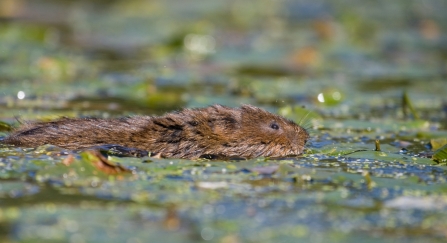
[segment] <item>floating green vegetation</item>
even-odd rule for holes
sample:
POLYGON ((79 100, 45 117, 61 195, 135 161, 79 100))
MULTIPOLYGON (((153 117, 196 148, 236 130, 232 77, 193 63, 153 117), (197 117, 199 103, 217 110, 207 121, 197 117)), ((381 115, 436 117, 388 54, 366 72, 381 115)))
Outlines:
POLYGON ((50 145, 34 148, 25 148, 0 145, 0 242, 223 242, 445 242, 447 222, 447 170, 446 69, 447 51, 445 47, 446 7, 442 1, 428 0, 422 5, 416 1, 400 0, 384 2, 333 1, 271 1, 265 0, 233 1, 172 1, 59 1, 7 0, 0 3, 0 139, 22 123, 53 120, 59 117, 111 117, 160 114, 185 107, 200 107, 217 103, 231 107, 247 103, 257 105, 295 121, 309 132, 310 136, 304 155, 287 158, 259 158, 248 160, 193 160, 120 157, 120 153, 91 151, 74 152, 50 145))
POLYGON ((439 163, 446 163, 447 161, 447 145, 445 145, 443 146, 434 152, 433 156, 433 160, 439 163))

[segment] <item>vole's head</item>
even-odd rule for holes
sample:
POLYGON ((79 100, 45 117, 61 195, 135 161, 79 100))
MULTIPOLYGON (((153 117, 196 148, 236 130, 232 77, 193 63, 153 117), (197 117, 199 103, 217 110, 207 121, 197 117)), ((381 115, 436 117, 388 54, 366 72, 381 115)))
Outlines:
POLYGON ((305 144, 309 137, 307 131, 292 121, 253 106, 247 105, 241 106, 241 127, 240 132, 242 140, 247 142, 247 152, 249 152, 255 157, 263 156, 274 157, 281 157, 302 154, 305 144))
POLYGON ((209 107, 219 114, 219 118, 213 123, 213 131, 220 139, 217 140, 213 149, 222 155, 249 158, 265 156, 268 157, 282 157, 302 154, 305 144, 308 140, 309 136, 305 129, 293 122, 282 117, 250 105, 243 105, 242 107, 235 109, 219 106, 215 106, 209 107))

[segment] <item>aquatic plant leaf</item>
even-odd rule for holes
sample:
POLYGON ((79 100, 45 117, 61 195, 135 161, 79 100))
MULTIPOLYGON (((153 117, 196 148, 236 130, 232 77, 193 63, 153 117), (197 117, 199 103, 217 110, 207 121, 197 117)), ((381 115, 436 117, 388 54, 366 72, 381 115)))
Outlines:
POLYGON ((6 131, 10 131, 12 130, 12 126, 9 124, 5 122, 1 121, 0 122, 0 132, 6 131))
MULTIPOLYGON (((374 146, 376 146, 372 143, 370 144, 348 143, 335 143, 337 144, 333 144, 327 145, 319 149, 314 149, 309 153, 308 153, 303 156, 308 156, 308 154, 311 154, 319 153, 332 156, 339 156, 348 155, 356 152, 374 150, 374 146)), ((394 146, 392 146, 388 144, 381 144, 381 151, 386 152, 396 153, 400 151, 400 149, 394 146)))
MULTIPOLYGON (((428 147, 430 139, 447 138, 445 119, 446 102, 445 45, 445 8, 439 0, 424 0, 423 14, 413 12, 421 7, 407 1, 368 1, 367 12, 363 1, 267 1, 196 1, 92 1, 75 5, 68 1, 30 1, 0 0, 0 16, 4 23, 0 25, 0 120, 15 125, 14 117, 19 116, 22 121, 51 120, 62 116, 107 118, 137 115, 158 115, 173 109, 221 104, 232 106, 252 104, 286 116, 309 130, 311 137, 305 149, 313 151, 293 158, 239 160, 188 160, 107 156, 102 158, 46 146, 36 148, 0 147, 0 242, 232 242, 416 242, 445 242, 447 226, 447 163, 437 164, 429 158, 439 145, 428 147), (375 139, 380 139, 381 152, 373 152, 375 139), (207 42, 214 39, 214 53, 209 53, 207 42), (115 171, 118 164, 132 173, 115 171)), ((9 133, 0 130, 0 137, 9 133)))
POLYGON ((394 153, 381 151, 358 151, 360 152, 355 152, 348 155, 346 155, 346 157, 359 159, 362 161, 373 161, 392 162, 413 163, 422 164, 433 165, 434 163, 429 159, 410 156, 403 154, 394 153))
POLYGON ((416 133, 416 137, 420 139, 442 139, 447 137, 447 131, 443 130, 439 130, 441 131, 419 131, 416 133))
POLYGON ((373 131, 385 132, 404 131, 420 129, 425 129, 429 127, 430 123, 424 120, 404 121, 398 121, 390 119, 386 119, 384 120, 380 119, 372 121, 350 120, 345 120, 341 121, 332 119, 325 119, 322 123, 322 127, 329 129, 349 129, 350 131, 365 132, 375 132, 373 131))
POLYGON ((66 157, 61 164, 59 163, 52 166, 48 166, 44 169, 37 170, 35 177, 37 181, 50 181, 54 183, 60 183, 66 185, 87 186, 96 185, 101 182, 105 181, 118 179, 121 180, 131 175, 130 170, 120 165, 116 165, 108 160, 97 151, 85 151, 80 154, 81 158, 66 157))
POLYGON ((447 138, 438 138, 434 139, 430 139, 430 144, 432 147, 432 151, 435 151, 439 149, 445 145, 447 144, 447 138))
POLYGON ((419 116, 410 99, 407 92, 406 91, 403 93, 402 100, 402 107, 405 114, 406 112, 407 107, 410 111, 414 119, 417 120, 419 119, 419 116))
POLYGON ((433 160, 438 163, 446 163, 447 161, 447 145, 444 145, 435 152, 432 157, 433 160))

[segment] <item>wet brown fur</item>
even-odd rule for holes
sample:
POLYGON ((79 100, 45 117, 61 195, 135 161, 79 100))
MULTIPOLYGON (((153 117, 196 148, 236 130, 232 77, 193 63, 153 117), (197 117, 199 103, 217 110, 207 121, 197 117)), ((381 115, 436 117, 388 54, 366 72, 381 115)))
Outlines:
POLYGON ((23 147, 35 147, 47 144, 51 144, 70 149, 82 149, 102 145, 113 144, 150 151, 163 157, 196 159, 204 155, 214 155, 228 157, 235 157, 250 158, 263 156, 270 157, 281 157, 301 154, 309 136, 305 129, 282 117, 250 105, 244 105, 239 108, 230 108, 218 105, 197 109, 186 109, 157 117, 145 116, 138 116, 115 119, 83 118, 77 118, 73 119, 65 118, 50 122, 42 122, 26 124, 16 130, 1 142, 23 147))

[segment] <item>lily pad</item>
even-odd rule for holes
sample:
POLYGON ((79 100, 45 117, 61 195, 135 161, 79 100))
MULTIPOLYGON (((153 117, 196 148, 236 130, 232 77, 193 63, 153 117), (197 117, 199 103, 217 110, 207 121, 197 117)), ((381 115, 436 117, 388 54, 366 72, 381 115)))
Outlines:
POLYGON ((433 155, 432 159, 438 163, 446 163, 447 161, 447 145, 444 145, 436 151, 435 152, 433 155))

